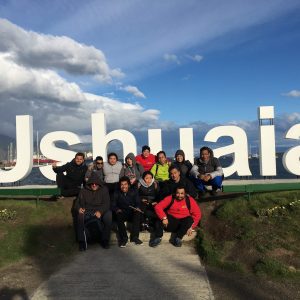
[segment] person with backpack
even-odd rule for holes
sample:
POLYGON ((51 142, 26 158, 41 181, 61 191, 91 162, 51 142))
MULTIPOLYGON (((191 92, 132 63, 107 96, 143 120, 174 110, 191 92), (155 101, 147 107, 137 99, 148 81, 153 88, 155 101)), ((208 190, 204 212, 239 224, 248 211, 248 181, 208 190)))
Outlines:
POLYGON ((201 218, 201 211, 195 199, 190 196, 186 194, 185 186, 178 186, 175 195, 168 196, 158 203, 154 208, 158 218, 156 222, 155 227, 154 237, 150 239, 149 244, 150 247, 156 247, 161 243, 161 239, 163 235, 163 230, 169 231, 173 233, 173 238, 169 241, 176 247, 182 247, 182 239, 185 234, 190 236, 195 228, 198 224, 201 218))
POLYGON ((169 179, 169 163, 167 159, 166 154, 164 151, 159 151, 157 154, 158 162, 153 165, 150 171, 153 175, 155 180, 159 182, 160 187, 164 186, 163 185, 163 182, 169 179))
POLYGON ((126 176, 130 179, 130 182, 131 186, 137 186, 139 180, 144 172, 144 169, 142 165, 136 161, 135 157, 133 153, 129 153, 125 158, 125 162, 120 172, 120 178, 126 176))

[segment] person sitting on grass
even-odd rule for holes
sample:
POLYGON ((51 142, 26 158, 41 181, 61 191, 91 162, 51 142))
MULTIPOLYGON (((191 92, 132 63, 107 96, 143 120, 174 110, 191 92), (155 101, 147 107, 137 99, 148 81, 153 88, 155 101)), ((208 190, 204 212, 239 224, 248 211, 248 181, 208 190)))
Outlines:
POLYGON ((161 239, 163 235, 163 230, 169 231, 173 233, 170 242, 176 247, 182 247, 182 239, 185 234, 189 236, 191 235, 194 229, 198 224, 201 218, 201 211, 195 199, 190 196, 186 194, 185 187, 183 186, 178 186, 175 195, 171 195, 166 197, 155 206, 155 211, 159 219, 156 221, 155 228, 154 237, 150 239, 149 244, 150 247, 156 247, 161 243, 161 239))
POLYGON ((56 178, 57 185, 61 191, 61 196, 65 197, 69 197, 76 196, 79 194, 81 187, 85 182, 85 175, 87 171, 87 167, 84 162, 85 157, 83 153, 77 152, 74 159, 70 162, 61 166, 57 166, 56 163, 53 163, 52 166, 54 172, 57 173, 56 178), (66 175, 63 174, 66 172, 66 175))
POLYGON ((223 171, 220 163, 218 159, 214 157, 213 151, 208 147, 202 147, 200 150, 200 157, 197 162, 192 168, 190 172, 190 177, 194 184, 197 189, 199 190, 200 194, 204 195, 207 190, 205 186, 212 186, 212 190, 211 194, 216 195, 222 189, 223 171))
POLYGON ((95 160, 88 165, 88 169, 85 175, 85 180, 88 181, 88 180, 92 174, 93 173, 94 173, 98 176, 101 181, 104 181, 103 166, 103 159, 101 156, 97 156, 95 160))
POLYGON ((119 247, 123 248, 127 246, 128 238, 125 222, 128 221, 132 222, 130 241, 138 245, 144 243, 139 239, 140 223, 140 213, 141 215, 140 204, 137 189, 133 188, 130 188, 130 179, 125 176, 120 178, 119 183, 120 190, 116 190, 114 194, 114 198, 112 206, 113 207, 113 211, 116 217, 119 237, 119 247))
POLYGON ((103 248, 108 249, 109 247, 110 234, 112 222, 112 213, 110 209, 110 199, 108 189, 96 174, 92 173, 92 174, 88 181, 86 186, 80 192, 77 201, 78 220, 77 225, 77 236, 79 244, 79 250, 83 251, 87 249, 87 239, 85 229, 91 223, 95 224, 99 232, 100 242, 103 248))

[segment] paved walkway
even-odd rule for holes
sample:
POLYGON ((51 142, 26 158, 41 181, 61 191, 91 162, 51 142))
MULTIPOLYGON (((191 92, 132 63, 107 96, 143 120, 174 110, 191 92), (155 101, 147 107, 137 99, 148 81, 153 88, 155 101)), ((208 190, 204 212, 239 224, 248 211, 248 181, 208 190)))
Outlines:
POLYGON ((144 245, 137 246, 131 243, 125 248, 121 249, 116 244, 112 245, 110 249, 106 250, 97 245, 92 245, 86 252, 78 253, 73 262, 52 276, 36 290, 31 299, 35 300, 52 299, 148 299, 214 299, 211 290, 204 267, 201 264, 199 258, 194 249, 191 245, 185 244, 180 248, 176 248, 170 244, 164 239, 162 244, 156 248, 151 248, 145 241, 144 245))

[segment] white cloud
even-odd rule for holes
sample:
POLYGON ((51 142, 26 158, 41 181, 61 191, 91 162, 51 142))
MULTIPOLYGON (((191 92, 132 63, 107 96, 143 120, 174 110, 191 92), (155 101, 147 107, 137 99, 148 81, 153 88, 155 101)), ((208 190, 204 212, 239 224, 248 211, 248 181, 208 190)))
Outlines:
POLYGON ((146 97, 138 88, 134 86, 128 85, 129 86, 121 87, 120 86, 120 90, 122 90, 132 94, 136 97, 139 98, 143 98, 145 99, 146 97))
POLYGON ((114 77, 121 77, 124 75, 120 69, 111 69, 106 60, 104 53, 100 50, 92 46, 88 46, 77 42, 70 38, 65 36, 59 36, 47 35, 25 30, 4 19, 0 19, 0 52, 10 54, 10 59, 20 64, 34 68, 42 68, 63 70, 74 75, 92 75, 101 82, 110 83, 114 77))
POLYGON ((164 59, 165 60, 169 62, 173 62, 179 65, 180 65, 180 62, 178 58, 175 54, 169 54, 165 53, 163 57, 164 59))
POLYGON ((191 56, 193 55, 187 55, 185 56, 193 61, 198 62, 202 61, 204 57, 200 55, 196 54, 196 55, 191 56))
POLYGON ((287 93, 283 93, 282 95, 284 96, 297 98, 300 97, 300 91, 298 90, 291 90, 291 91, 287 93))

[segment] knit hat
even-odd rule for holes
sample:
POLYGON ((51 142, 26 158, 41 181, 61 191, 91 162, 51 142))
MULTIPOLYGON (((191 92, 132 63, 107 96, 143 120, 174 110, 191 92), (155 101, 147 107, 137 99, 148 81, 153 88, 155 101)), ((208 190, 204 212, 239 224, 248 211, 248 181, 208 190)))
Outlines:
POLYGON ((142 152, 144 152, 146 150, 150 151, 150 147, 148 145, 144 145, 142 148, 142 152))

